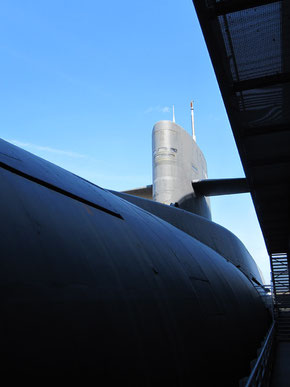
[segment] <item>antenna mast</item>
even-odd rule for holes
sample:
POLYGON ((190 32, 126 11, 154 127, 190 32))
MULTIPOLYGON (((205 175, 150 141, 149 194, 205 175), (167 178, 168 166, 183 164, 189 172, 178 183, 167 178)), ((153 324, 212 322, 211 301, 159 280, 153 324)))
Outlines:
POLYGON ((173 106, 173 120, 172 120, 175 124, 175 117, 174 104, 173 106))
POLYGON ((194 111, 193 106, 193 102, 192 100, 190 105, 191 107, 191 116, 192 132, 192 136, 194 141, 196 141, 195 131, 194 124, 194 111))

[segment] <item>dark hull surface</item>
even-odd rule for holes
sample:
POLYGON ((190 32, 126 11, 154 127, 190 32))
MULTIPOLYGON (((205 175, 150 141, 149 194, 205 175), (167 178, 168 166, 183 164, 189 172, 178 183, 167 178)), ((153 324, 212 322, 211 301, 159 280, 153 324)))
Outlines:
POLYGON ((238 379, 248 374, 250 361, 256 356, 256 350, 267 330, 270 318, 261 297, 252 283, 237 267, 209 247, 163 220, 108 192, 3 141, 1 145, 1 234, 0 284, 1 288, 1 329, 2 335, 0 351, 2 356, 1 372, 26 376, 65 376, 68 381, 80 376, 84 379, 93 377, 100 385, 108 386, 123 382, 133 386, 182 386, 203 385, 220 381, 224 385, 236 385, 238 379))

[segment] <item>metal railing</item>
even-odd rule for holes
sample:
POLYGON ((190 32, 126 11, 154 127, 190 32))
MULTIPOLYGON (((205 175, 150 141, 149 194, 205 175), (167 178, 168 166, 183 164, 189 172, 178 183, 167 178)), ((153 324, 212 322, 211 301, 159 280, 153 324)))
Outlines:
POLYGON ((268 381, 270 377, 271 363, 271 358, 272 354, 274 337, 275 327, 275 321, 274 321, 267 335, 264 343, 261 349, 261 351, 247 381, 240 383, 240 386, 247 387, 262 387, 266 386, 268 381))
POLYGON ((290 341, 290 291, 289 270, 289 266, 287 253, 276 253, 270 255, 270 260, 272 272, 273 291, 274 299, 274 318, 276 321, 276 337, 278 341, 290 341))

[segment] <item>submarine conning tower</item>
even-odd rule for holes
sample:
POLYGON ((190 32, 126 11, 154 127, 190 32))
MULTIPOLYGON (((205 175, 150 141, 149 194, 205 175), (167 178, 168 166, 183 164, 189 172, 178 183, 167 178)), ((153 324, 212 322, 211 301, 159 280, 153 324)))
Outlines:
POLYGON ((205 217, 211 219, 209 199, 204 197, 196 196, 191 183, 195 181, 207 179, 207 165, 203 154, 193 138, 183 128, 172 121, 167 121, 163 120, 156 123, 153 128, 152 137, 153 186, 153 200, 165 204, 169 205, 173 204, 178 207, 205 217))

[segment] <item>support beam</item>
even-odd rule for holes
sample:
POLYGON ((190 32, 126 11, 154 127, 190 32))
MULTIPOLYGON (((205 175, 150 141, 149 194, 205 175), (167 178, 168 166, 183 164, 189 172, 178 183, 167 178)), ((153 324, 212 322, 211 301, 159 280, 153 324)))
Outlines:
POLYGON ((290 74, 288 71, 287 73, 283 73, 256 78, 250 79, 245 80, 237 82, 234 82, 233 87, 234 92, 239 92, 254 89, 267 87, 272 86, 277 84, 281 84, 290 82, 290 74))
POLYGON ((272 3, 278 2, 280 0, 231 0, 229 1, 219 2, 215 4, 215 14, 218 16, 224 15, 235 12, 245 10, 247 9, 265 5, 272 3))
POLYGON ((242 133, 242 137, 248 137, 264 135, 271 134, 277 134, 281 132, 290 131, 290 125, 288 124, 282 124, 278 125, 272 125, 253 127, 241 128, 242 133))
POLYGON ((277 154, 277 156, 272 157, 268 157, 264 159, 260 159, 249 161, 248 164, 251 167, 259 167, 268 165, 272 166, 276 164, 286 164, 290 163, 290 155, 281 155, 277 154))

